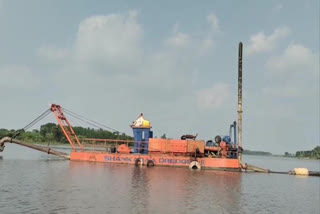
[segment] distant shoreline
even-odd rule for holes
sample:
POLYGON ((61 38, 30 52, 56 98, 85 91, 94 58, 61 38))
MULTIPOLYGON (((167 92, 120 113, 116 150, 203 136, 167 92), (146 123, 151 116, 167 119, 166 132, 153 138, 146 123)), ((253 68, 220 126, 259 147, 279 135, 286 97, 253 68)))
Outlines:
POLYGON ((245 155, 252 155, 267 156, 272 156, 272 153, 268 152, 260 151, 258 151, 244 150, 243 153, 245 155))

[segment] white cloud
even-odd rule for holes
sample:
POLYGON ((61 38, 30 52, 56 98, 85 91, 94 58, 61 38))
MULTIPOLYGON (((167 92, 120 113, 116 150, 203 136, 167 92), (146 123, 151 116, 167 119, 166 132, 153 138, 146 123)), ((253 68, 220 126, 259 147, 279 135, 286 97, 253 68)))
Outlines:
POLYGON ((202 108, 217 108, 223 105, 228 98, 230 94, 230 86, 227 84, 223 83, 219 83, 209 88, 200 90, 197 94, 197 96, 198 106, 202 108))
MULTIPOLYGON (((193 84, 195 65, 202 60, 203 53, 199 54, 202 49, 203 36, 207 37, 207 33, 199 37, 180 32, 176 26, 171 35, 176 40, 164 39, 165 45, 158 50, 155 48, 146 52, 142 43, 143 33, 143 28, 137 20, 137 13, 132 13, 111 14, 111 15, 89 17, 80 23, 78 31, 70 50, 70 56, 57 72, 52 73, 53 84, 62 92, 69 92, 56 101, 62 105, 72 103, 74 112, 89 112, 88 118, 108 118, 108 122, 113 121, 113 128, 121 127, 127 123, 127 119, 140 112, 152 115, 160 121, 164 118, 158 112, 166 112, 166 117, 173 118, 178 114, 183 115, 190 111, 198 110, 196 103, 198 97, 195 92, 197 85, 193 84), (112 112, 122 112, 121 120, 112 112), (181 106, 188 106, 182 113, 181 106), (184 51, 185 47, 193 51, 184 51)), ((219 107, 221 100, 211 101, 206 105, 219 107)), ((157 129, 166 126, 163 122, 159 122, 157 129)), ((178 127, 181 122, 173 121, 178 127)), ((189 121, 194 121, 191 116, 189 121)))
POLYGON ((190 36, 184 33, 176 32, 178 33, 176 33, 171 37, 166 40, 166 44, 172 47, 187 47, 189 46, 191 41, 190 40, 190 36))
POLYGON ((92 65, 98 64, 99 65, 107 65, 113 67, 113 69, 128 69, 140 62, 142 51, 140 44, 143 34, 142 28, 137 21, 137 11, 132 11, 125 14, 113 14, 105 16, 94 16, 86 19, 80 23, 74 49, 74 59, 78 62, 83 64, 92 65))
POLYGON ((44 58, 48 60, 56 61, 68 59, 66 58, 70 57, 70 50, 65 48, 64 49, 58 48, 54 46, 50 45, 46 45, 48 46, 43 46, 37 49, 37 55, 44 58))
POLYGON ((219 21, 217 17, 214 13, 212 13, 208 15, 207 18, 208 23, 210 24, 211 30, 218 32, 220 31, 219 25, 219 21))
POLYGON ((212 39, 209 35, 207 38, 203 39, 202 43, 202 47, 205 49, 208 49, 213 47, 214 46, 214 42, 213 37, 212 39))
POLYGON ((0 76, 1 74, 0 83, 0 89, 4 90, 5 89, 30 89, 35 88, 39 86, 40 82, 36 75, 32 73, 31 69, 29 67, 25 66, 9 65, 11 66, 6 66, 0 67, 0 76))
POLYGON ((305 92, 303 88, 290 86, 289 87, 283 86, 278 86, 276 87, 267 87, 263 89, 263 93, 266 95, 272 96, 275 97, 281 97, 286 98, 293 97, 291 98, 302 96, 306 95, 305 94, 305 92))
POLYGON ((215 14, 213 13, 212 13, 207 16, 207 21, 210 26, 209 32, 208 32, 206 37, 203 40, 202 38, 201 47, 205 50, 209 49, 213 47, 214 47, 215 42, 214 40, 217 33, 218 35, 221 31, 220 32, 219 20, 215 14))
POLYGON ((277 45, 279 40, 285 38, 289 35, 291 31, 288 27, 282 27, 274 30, 272 34, 268 36, 263 33, 265 32, 260 32, 250 37, 250 40, 248 45, 246 49, 245 48, 245 53, 248 55, 252 55, 258 53, 267 52, 271 51, 275 49, 277 45))
POLYGON ((287 47, 281 55, 275 56, 269 59, 265 65, 268 75, 271 80, 273 84, 268 86, 263 89, 263 93, 270 96, 286 98, 310 97, 314 96, 319 93, 319 54, 313 52, 309 49, 299 44, 294 44, 287 47))
POLYGON ((276 74, 289 74, 294 72, 298 72, 308 74, 308 73, 315 74, 319 73, 319 54, 314 53, 309 49, 299 44, 294 44, 287 47, 284 51, 282 55, 273 57, 269 59, 265 66, 269 72, 276 74))
POLYGON ((37 52, 38 56, 57 62, 68 62, 68 69, 75 68, 80 72, 84 70, 90 70, 96 72, 107 72, 104 68, 109 68, 108 72, 130 72, 135 69, 130 69, 137 66, 140 63, 143 56, 143 51, 140 45, 141 40, 143 36, 143 29, 137 21, 138 13, 135 11, 131 11, 127 13, 94 16, 84 19, 79 25, 77 34, 73 45, 70 49, 64 48, 57 48, 51 45, 38 48, 37 52))
POLYGON ((216 35, 220 33, 219 21, 216 15, 212 13, 213 14, 210 14, 206 17, 207 21, 207 23, 209 26, 207 30, 201 36, 194 34, 183 33, 179 31, 179 25, 176 23, 173 28, 173 33, 169 38, 165 40, 165 44, 170 47, 175 48, 192 48, 195 54, 196 53, 202 53, 213 47, 215 42, 214 41, 216 35))

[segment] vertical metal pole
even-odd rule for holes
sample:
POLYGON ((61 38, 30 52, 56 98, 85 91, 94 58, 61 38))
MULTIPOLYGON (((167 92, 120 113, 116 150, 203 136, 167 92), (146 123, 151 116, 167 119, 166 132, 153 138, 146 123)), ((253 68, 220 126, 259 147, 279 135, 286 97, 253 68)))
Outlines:
MULTIPOLYGON (((242 59, 243 45, 241 41, 239 44, 238 67, 238 124, 237 122, 238 128, 238 146, 242 148, 242 59)), ((240 162, 242 161, 242 153, 239 153, 238 157, 240 162)))
POLYGON ((233 124, 234 134, 234 141, 235 145, 239 145, 237 143, 237 124, 235 120, 233 124))

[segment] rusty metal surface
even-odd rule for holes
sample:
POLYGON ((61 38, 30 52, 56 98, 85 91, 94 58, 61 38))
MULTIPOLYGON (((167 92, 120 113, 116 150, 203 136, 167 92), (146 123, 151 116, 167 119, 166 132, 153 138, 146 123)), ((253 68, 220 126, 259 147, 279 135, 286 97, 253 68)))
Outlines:
POLYGON ((187 143, 187 152, 189 153, 193 153, 197 150, 195 149, 198 149, 200 153, 204 153, 205 142, 201 140, 197 140, 193 141, 192 140, 188 140, 187 143))
POLYGON ((151 138, 153 139, 149 139, 149 152, 152 153, 174 153, 185 154, 185 155, 196 152, 197 148, 199 153, 204 153, 204 141, 200 140, 196 141, 190 140, 177 140, 165 139, 161 139, 151 138))

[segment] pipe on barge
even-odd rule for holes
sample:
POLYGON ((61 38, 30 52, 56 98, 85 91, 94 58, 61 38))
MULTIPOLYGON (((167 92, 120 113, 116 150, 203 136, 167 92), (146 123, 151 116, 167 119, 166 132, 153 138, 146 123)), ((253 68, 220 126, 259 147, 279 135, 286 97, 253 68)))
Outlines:
POLYGON ((0 140, 0 152, 2 152, 3 151, 5 146, 4 144, 7 143, 12 143, 26 147, 33 149, 53 155, 66 159, 70 160, 70 156, 68 154, 61 152, 55 150, 48 147, 45 147, 32 144, 25 143, 21 141, 9 137, 5 137, 0 140))

